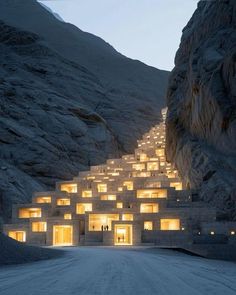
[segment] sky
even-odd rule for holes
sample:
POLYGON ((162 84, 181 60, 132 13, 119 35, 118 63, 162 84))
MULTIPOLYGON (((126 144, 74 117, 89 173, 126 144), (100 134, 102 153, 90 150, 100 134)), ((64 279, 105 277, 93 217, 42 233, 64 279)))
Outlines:
POLYGON ((147 64, 161 69, 170 70, 174 67, 174 60, 175 54, 179 46, 182 30, 190 18, 197 7, 197 0, 43 0, 43 2, 66 21, 75 25, 84 31, 92 33, 102 38, 113 46, 118 51, 128 57, 139 60, 147 64))

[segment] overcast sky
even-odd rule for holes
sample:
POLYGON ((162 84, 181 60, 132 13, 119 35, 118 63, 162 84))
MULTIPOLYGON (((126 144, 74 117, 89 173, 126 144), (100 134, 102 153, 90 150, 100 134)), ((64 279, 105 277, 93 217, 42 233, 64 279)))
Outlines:
POLYGON ((45 0, 42 2, 48 6, 56 12, 67 22, 72 23, 81 29, 101 37, 123 54, 131 58, 140 60, 147 64, 162 69, 171 70, 174 65, 174 57, 179 45, 182 30, 192 15, 197 6, 197 0, 45 0))

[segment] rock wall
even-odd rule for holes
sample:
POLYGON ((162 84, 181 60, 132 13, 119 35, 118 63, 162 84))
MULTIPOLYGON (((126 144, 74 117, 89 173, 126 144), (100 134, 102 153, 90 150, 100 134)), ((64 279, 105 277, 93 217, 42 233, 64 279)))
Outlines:
POLYGON ((119 157, 123 153, 129 153, 134 149, 137 139, 152 126, 158 123, 160 111, 165 104, 165 93, 169 73, 145 65, 140 62, 129 59, 117 52, 114 48, 98 37, 82 31, 68 23, 61 22, 34 0, 5 0, 0 2, 0 165, 0 214, 6 218, 11 216, 11 208, 13 203, 26 203, 31 201, 32 192, 53 189, 56 181, 71 179, 82 170, 87 170, 89 166, 104 163, 107 158, 119 157))
POLYGON ((197 9, 186 27, 184 28, 180 46, 175 59, 175 67, 171 74, 169 82, 167 98, 168 111, 167 120, 167 158, 175 163, 187 185, 195 189, 199 189, 199 197, 206 202, 218 207, 218 219, 236 220, 236 0, 219 1, 199 1, 197 9))

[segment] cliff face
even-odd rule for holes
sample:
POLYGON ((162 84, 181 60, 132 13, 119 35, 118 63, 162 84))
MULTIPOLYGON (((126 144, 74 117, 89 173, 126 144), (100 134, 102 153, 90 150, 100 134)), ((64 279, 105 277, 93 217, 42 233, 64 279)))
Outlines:
POLYGON ((180 47, 176 54, 175 67, 170 77, 167 98, 168 111, 167 126, 167 156, 170 161, 174 161, 186 183, 189 187, 199 189, 199 195, 201 199, 218 207, 218 218, 236 220, 236 4, 235 0, 225 1, 200 1, 197 10, 183 31, 180 47))
POLYGON ((133 149, 137 139, 160 120, 157 115, 165 104, 164 99, 168 76, 168 72, 161 71, 125 57, 100 38, 84 32, 69 24, 60 21, 34 0, 5 0, 0 2, 0 165, 0 215, 10 216, 12 203, 29 202, 33 191, 47 190, 55 186, 55 181, 69 179, 77 175, 79 171, 87 169, 91 165, 102 163, 109 157, 117 157, 124 153, 128 153, 133 149))

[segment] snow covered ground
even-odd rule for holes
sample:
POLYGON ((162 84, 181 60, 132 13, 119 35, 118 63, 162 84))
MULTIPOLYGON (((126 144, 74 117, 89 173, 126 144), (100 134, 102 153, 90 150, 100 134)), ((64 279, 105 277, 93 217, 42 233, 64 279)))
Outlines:
POLYGON ((205 259, 191 256, 169 250, 158 250, 138 248, 130 249, 123 249, 99 247, 83 247, 79 248, 68 248, 66 256, 58 259, 27 264, 23 265, 2 267, 0 269, 0 295, 41 295, 45 294, 50 295, 70 295, 75 294, 84 295, 103 294, 116 295, 120 294, 125 295, 153 295, 151 294, 166 295, 201 295, 207 294, 222 295, 236 294, 236 265, 235 263, 205 259))

